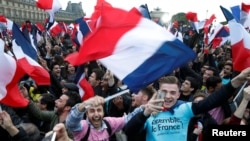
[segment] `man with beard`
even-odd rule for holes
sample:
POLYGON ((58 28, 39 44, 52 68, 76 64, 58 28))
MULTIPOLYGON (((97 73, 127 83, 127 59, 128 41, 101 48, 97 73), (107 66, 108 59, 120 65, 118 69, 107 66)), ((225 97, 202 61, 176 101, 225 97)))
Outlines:
MULTIPOLYGON (((54 111, 46 111, 40 110, 38 106, 32 101, 30 100, 27 109, 28 107, 28 112, 36 118, 50 124, 49 129, 50 130, 52 130, 55 125, 59 123, 65 123, 65 120, 69 112, 74 105, 81 102, 81 98, 79 94, 75 92, 71 91, 69 91, 64 93, 56 100, 55 101, 55 106, 54 111)), ((68 132, 68 133, 70 137, 70 132, 68 132)), ((71 136, 72 138, 72 135, 71 136)))
POLYGON ((67 117, 66 122, 66 128, 73 132, 74 140, 77 141, 95 141, 109 141, 111 136, 122 129, 131 118, 137 113, 142 111, 142 108, 138 108, 136 109, 131 113, 122 117, 104 117, 104 108, 103 108, 105 101, 103 97, 99 96, 95 96, 74 106, 67 117), (85 121, 82 117, 86 113, 87 118, 85 121))

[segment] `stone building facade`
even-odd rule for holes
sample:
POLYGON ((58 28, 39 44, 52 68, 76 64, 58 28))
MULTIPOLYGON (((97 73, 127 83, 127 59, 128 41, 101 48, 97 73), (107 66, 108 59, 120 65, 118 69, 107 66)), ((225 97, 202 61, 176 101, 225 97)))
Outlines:
POLYGON ((151 19, 157 23, 161 24, 161 25, 165 26, 169 23, 166 23, 169 21, 167 21, 169 18, 169 13, 168 12, 160 11, 162 10, 158 7, 156 8, 152 11, 150 11, 150 13, 151 19))
MULTIPOLYGON (((0 0, 0 14, 3 15, 9 19, 12 20, 18 24, 20 24, 25 21, 28 20, 29 20, 34 23, 37 22, 45 23, 44 22, 44 21, 48 16, 48 14, 44 11, 36 7, 35 2, 35 0, 0 0)), ((55 17, 56 21, 63 21, 67 23, 73 22, 76 19, 85 16, 85 14, 83 11, 81 2, 77 3, 71 3, 69 0, 66 10, 61 10, 55 14, 55 17)))

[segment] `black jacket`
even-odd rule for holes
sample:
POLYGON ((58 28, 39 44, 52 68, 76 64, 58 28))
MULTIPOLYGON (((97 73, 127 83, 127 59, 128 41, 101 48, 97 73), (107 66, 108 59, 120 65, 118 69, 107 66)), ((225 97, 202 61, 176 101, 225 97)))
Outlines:
POLYGON ((191 118, 191 119, 188 126, 188 132, 187 141, 196 141, 196 140, 198 136, 199 135, 194 134, 193 132, 197 125, 197 123, 198 121, 202 123, 203 126, 202 135, 203 138, 209 137, 210 133, 208 130, 208 126, 213 125, 217 125, 217 123, 215 119, 208 113, 204 113, 206 114, 202 114, 202 116, 195 117, 191 118))
MULTIPOLYGON (((192 110, 195 115, 196 115, 208 112, 210 110, 221 105, 221 103, 222 103, 231 97, 235 88, 232 87, 231 83, 228 84, 223 86, 217 91, 212 94, 205 99, 196 103, 192 103, 192 110)), ((141 112, 137 114, 125 125, 124 130, 127 136, 138 136, 138 135, 142 136, 146 136, 146 131, 143 135, 142 132, 144 128, 144 125, 149 116, 148 117, 144 116, 143 112, 141 112)))

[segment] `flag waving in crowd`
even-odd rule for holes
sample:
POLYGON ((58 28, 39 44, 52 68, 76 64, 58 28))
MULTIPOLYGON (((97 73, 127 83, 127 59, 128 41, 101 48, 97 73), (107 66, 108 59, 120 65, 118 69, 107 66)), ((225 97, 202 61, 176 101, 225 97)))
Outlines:
POLYGON ((74 65, 79 65, 90 61, 99 59, 102 64, 108 68, 133 91, 138 92, 138 90, 148 85, 160 77, 171 72, 182 65, 195 58, 194 52, 187 46, 174 37, 170 32, 168 32, 160 26, 148 19, 142 17, 142 16, 136 8, 129 11, 125 11, 117 8, 107 7, 103 7, 100 24, 97 29, 88 36, 78 53, 71 54, 65 59, 74 65))
MULTIPOLYGON (((243 123, 243 109, 232 114, 232 110, 242 106, 246 106, 250 98, 250 85, 243 89, 246 85, 243 81, 250 79, 250 39, 249 28, 250 18, 249 13, 250 5, 243 3, 232 8, 232 13, 224 7, 219 6, 227 21, 218 23, 216 13, 209 15, 207 10, 205 20, 198 20, 198 13, 202 15, 201 11, 195 11, 188 5, 184 6, 193 12, 187 12, 180 11, 171 17, 168 12, 158 7, 151 11, 147 4, 135 5, 128 10, 123 4, 120 8, 113 6, 110 0, 97 0, 92 13, 87 13, 84 2, 74 3, 68 2, 66 10, 60 10, 62 6, 60 1, 66 4, 64 0, 38 0, 21 2, 21 5, 14 2, 5 3, 8 8, 1 11, 9 17, 0 14, 0 72, 1 76, 0 83, 0 130, 12 129, 3 127, 8 125, 14 116, 5 116, 8 112, 5 108, 13 108, 17 115, 38 127, 39 137, 23 136, 31 139, 23 140, 40 140, 43 136, 40 132, 46 133, 52 130, 59 122, 66 129, 62 138, 72 140, 108 140, 119 137, 122 129, 128 140, 164 140, 170 137, 173 140, 198 140, 206 138, 207 132, 206 128, 211 124, 221 124, 230 116, 230 122, 236 122, 243 123), (178 121, 170 125, 169 120, 178 116, 178 121), (164 117, 165 122, 157 123, 152 121, 162 120, 164 117), (193 136, 194 132, 199 130, 200 135, 193 136), (18 108, 25 108, 25 113, 20 112, 18 108), (214 115, 214 111, 219 112, 224 115, 214 115), (200 119, 210 121, 205 125, 200 119), (229 98, 233 100, 233 104, 227 103, 229 98), (237 100, 242 98, 243 104, 239 104, 237 100), (202 101, 196 102, 196 98, 202 98, 202 101), (28 8, 24 12, 21 8, 28 8), (230 110, 223 108, 230 106, 230 110), (233 75, 240 71, 239 75, 233 75), (84 16, 90 14, 89 18, 84 16), (239 94, 244 96, 238 98, 239 94), (163 129, 173 126, 167 130, 163 129), (98 113, 97 117, 93 112, 98 113), (210 87, 210 83, 215 85, 210 87)), ((26 133, 21 130, 16 135, 8 134, 8 138, 20 137, 26 133)), ((168 5, 162 0, 159 6, 173 6, 174 0, 168 5)), ((56 140, 60 140, 60 132, 57 131, 56 140)), ((20 123, 13 125, 15 134, 19 129, 14 127, 20 123)), ((1 136, 6 133, 0 132, 1 136)), ((179 8, 172 8, 179 11, 179 8)))
POLYGON ((232 47, 232 52, 233 66, 234 70, 241 71, 246 68, 250 66, 250 35, 242 25, 235 20, 233 15, 232 14, 232 13, 222 6, 221 5, 221 9, 225 17, 228 22, 230 34, 230 38, 232 47))
POLYGON ((48 72, 42 67, 38 64, 37 59, 37 53, 35 49, 32 46, 26 39, 18 27, 15 23, 12 22, 8 24, 12 24, 13 40, 13 50, 16 57, 18 63, 20 63, 21 68, 30 76, 35 80, 38 85, 49 85, 50 83, 50 77, 48 72))
POLYGON ((48 25, 53 25, 55 17, 54 17, 56 12, 58 12, 62 7, 61 2, 60 4, 59 0, 36 0, 36 6, 39 8, 44 10, 49 14, 48 25))
POLYGON ((186 16, 187 20, 189 20, 192 26, 197 32, 198 34, 199 32, 199 23, 197 15, 197 13, 193 12, 189 12, 185 14, 187 15, 186 16))
POLYGON ((12 57, 9 55, 4 53, 3 46, 4 48, 4 41, 0 39, 0 44, 1 48, 0 53, 0 63, 2 67, 0 67, 0 72, 2 76, 1 79, 0 84, 1 82, 0 89, 0 102, 13 107, 23 107, 27 106, 28 102, 21 94, 18 87, 18 83, 21 77, 23 77, 24 73, 19 69, 17 64, 13 57, 12 57))
POLYGON ((94 96, 94 91, 92 87, 87 80, 84 72, 84 65, 79 65, 81 66, 78 66, 76 74, 75 80, 74 80, 77 85, 79 89, 79 93, 82 99, 83 100, 87 100, 89 98, 94 96))

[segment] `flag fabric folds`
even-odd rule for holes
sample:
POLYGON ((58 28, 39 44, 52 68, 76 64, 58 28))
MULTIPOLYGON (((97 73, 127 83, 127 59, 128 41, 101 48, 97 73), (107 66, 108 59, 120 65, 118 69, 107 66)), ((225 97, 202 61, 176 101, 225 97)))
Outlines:
POLYGON ((242 3, 241 8, 240 19, 240 23, 244 26, 242 27, 249 28, 250 26, 250 4, 248 4, 242 3))
POLYGON ((79 30, 83 36, 87 36, 87 35, 90 31, 89 25, 88 24, 83 17, 78 19, 75 21, 78 25, 79 23, 79 30))
POLYGON ((37 53, 37 38, 36 34, 37 34, 36 26, 31 23, 30 21, 26 21, 25 24, 22 25, 21 30, 23 35, 26 39, 32 46, 35 50, 37 53))
POLYGON ((84 65, 81 65, 77 67, 77 70, 75 80, 74 82, 76 83, 79 89, 79 93, 82 98, 83 101, 88 99, 89 98, 94 96, 94 91, 92 87, 89 83, 85 77, 84 69, 84 65))
POLYGON ((237 71, 241 71, 246 68, 250 66, 250 35, 241 24, 236 21, 231 13, 225 8, 221 6, 220 7, 225 17, 228 22, 229 27, 231 44, 232 54, 233 65, 233 69, 237 71))
POLYGON ((126 11, 121 9, 109 7, 103 7, 100 24, 97 29, 88 36, 79 51, 79 53, 75 53, 67 56, 65 59, 73 65, 79 65, 90 61, 99 59, 101 63, 105 66, 112 72, 134 92, 138 92, 142 88, 148 85, 162 76, 169 73, 191 60, 195 58, 195 53, 190 48, 173 36, 170 32, 148 19, 144 18, 138 13, 139 11, 135 8, 129 11, 126 11))
POLYGON ((88 24, 91 32, 96 29, 97 26, 98 28, 98 24, 100 19, 101 12, 102 14, 103 7, 112 7, 112 5, 104 0, 97 0, 96 3, 95 8, 94 6, 94 11, 90 17, 91 18, 85 18, 85 21, 88 21, 88 24))
POLYGON ((7 29, 7 25, 6 27, 7 23, 7 20, 5 16, 1 15, 0 16, 0 32, 4 31, 3 30, 3 29, 7 29))
POLYGON ((203 28, 204 30, 204 34, 205 42, 204 40, 206 46, 207 44, 208 46, 208 35, 210 27, 210 26, 213 22, 215 18, 216 19, 215 15, 213 13, 208 20, 207 18, 204 23, 204 25, 201 29, 203 28))
POLYGON ((150 19, 151 19, 151 18, 148 8, 147 4, 143 4, 145 5, 141 5, 139 8, 139 10, 143 17, 150 19))
POLYGON ((225 26, 224 25, 220 31, 219 31, 215 37, 212 42, 212 47, 215 48, 224 44, 229 40, 229 36, 230 36, 229 32, 229 28, 225 26))
POLYGON ((198 20, 197 13, 191 12, 187 12, 189 13, 185 13, 187 14, 185 15, 187 20, 189 20, 192 26, 197 32, 198 34, 199 32, 200 27, 198 26, 200 26, 198 20))
POLYGON ((16 39, 17 44, 20 44, 22 47, 23 52, 28 55, 28 56, 34 60, 38 61, 37 60, 37 53, 35 49, 34 49, 30 43, 24 36, 18 26, 13 22, 8 22, 8 25, 11 26, 12 26, 12 31, 13 39, 16 39))
POLYGON ((30 43, 27 41, 18 27, 15 23, 11 23, 13 24, 12 27, 13 39, 12 43, 13 47, 13 51, 17 60, 18 64, 20 64, 20 67, 32 78, 33 78, 37 85, 49 85, 50 83, 50 76, 48 72, 43 67, 38 64, 37 59, 37 53, 30 43))
POLYGON ((43 25, 39 22, 38 22, 35 24, 36 28, 36 38, 38 43, 42 38, 43 35, 42 35, 45 31, 45 29, 43 25))
POLYGON ((23 97, 20 92, 18 86, 18 81, 20 80, 24 73, 23 72, 18 70, 18 67, 14 58, 9 55, 4 53, 3 46, 4 48, 4 41, 2 40, 0 40, 0 46, 2 47, 0 53, 0 66, 1 64, 0 71, 1 75, 0 84, 1 82, 0 89, 0 103, 13 107, 26 107, 28 103, 28 100, 23 97))
POLYGON ((39 8, 45 10, 48 14, 49 12, 50 17, 49 21, 50 23, 54 21, 54 14, 62 8, 62 6, 59 1, 60 0, 37 0, 36 2, 36 6, 39 8))
POLYGON ((85 22, 85 20, 83 17, 78 19, 74 22, 76 23, 74 29, 73 41, 79 46, 82 44, 83 40, 83 38, 85 38, 88 34, 91 31, 89 26, 87 22, 86 20, 85 22))
POLYGON ((67 28, 65 23, 63 22, 54 22, 54 23, 49 30, 50 34, 53 36, 60 36, 64 35, 67 31, 67 28))
POLYGON ((230 8, 234 17, 237 22, 241 21, 240 20, 241 9, 240 5, 236 5, 231 7, 230 8))
POLYGON ((222 30, 223 26, 223 25, 219 23, 215 25, 214 25, 212 29, 210 31, 210 35, 208 41, 208 43, 212 42, 212 41, 221 30, 222 30))
POLYGON ((212 43, 212 48, 215 48, 224 44, 229 40, 229 28, 219 23, 218 23, 213 30, 209 38, 209 43, 212 43))

